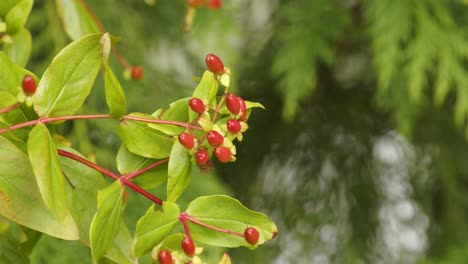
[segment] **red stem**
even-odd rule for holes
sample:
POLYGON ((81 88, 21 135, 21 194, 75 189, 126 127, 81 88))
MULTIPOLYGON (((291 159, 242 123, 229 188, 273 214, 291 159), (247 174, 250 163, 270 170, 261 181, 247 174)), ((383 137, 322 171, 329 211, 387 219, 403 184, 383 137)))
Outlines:
POLYGON ((115 180, 119 180, 125 185, 129 187, 147 198, 152 201, 160 205, 164 202, 160 199, 154 196, 137 185, 129 181, 125 177, 121 177, 113 172, 94 163, 79 156, 74 154, 67 151, 58 149, 58 154, 65 157, 72 159, 85 165, 95 170, 100 172, 109 177, 115 180))
POLYGON ((194 223, 204 227, 210 229, 220 232, 237 236, 242 237, 244 237, 244 234, 229 230, 219 228, 202 222, 191 216, 185 212, 184 212, 180 214, 180 217, 190 221, 194 223))
POLYGON ((185 213, 180 213, 179 218, 183 225, 185 233, 186 233, 186 236, 190 239, 188 240, 192 240, 189 227, 187 223, 187 214, 185 213))
POLYGON ((155 163, 148 166, 144 168, 143 169, 133 173, 132 173, 121 177, 124 177, 129 181, 135 177, 136 177, 158 166, 169 161, 169 158, 167 158, 156 162, 155 163))
POLYGON ((191 129, 203 130, 203 128, 198 126, 197 126, 184 122, 175 121, 167 120, 154 119, 146 118, 131 116, 125 116, 121 118, 123 119, 121 120, 131 120, 144 122, 148 123, 165 124, 173 125, 177 126, 184 127, 191 129))
POLYGON ((13 110, 21 106, 21 103, 17 103, 15 104, 2 109, 0 109, 0 114, 8 112, 13 110))

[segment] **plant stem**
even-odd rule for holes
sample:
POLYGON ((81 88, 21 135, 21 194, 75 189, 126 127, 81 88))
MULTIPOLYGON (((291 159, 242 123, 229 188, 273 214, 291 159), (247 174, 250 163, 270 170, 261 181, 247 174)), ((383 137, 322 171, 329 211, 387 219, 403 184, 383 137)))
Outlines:
POLYGON ((185 212, 184 212, 180 214, 180 218, 181 217, 194 223, 204 227, 210 229, 220 232, 237 236, 242 237, 244 237, 244 234, 229 230, 219 228, 202 222, 191 216, 185 212))
POLYGON ((115 173, 94 163, 79 156, 64 150, 58 149, 58 154, 65 157, 72 159, 85 165, 95 170, 100 172, 109 177, 115 180, 119 180, 125 185, 139 193, 147 198, 152 201, 162 206, 163 201, 150 193, 146 191, 137 185, 129 181, 124 177, 120 177, 115 173))
POLYGON ((21 106, 21 103, 17 103, 15 104, 2 109, 0 109, 0 114, 8 112, 13 110, 21 106))
POLYGON ((187 237, 191 240, 192 240, 189 227, 187 223, 187 214, 185 213, 181 213, 179 216, 179 218, 183 225, 184 229, 185 232, 187 237))
POLYGON ((203 128, 198 126, 193 125, 185 122, 174 121, 168 120, 164 120, 147 118, 131 116, 127 115, 127 116, 122 117, 122 120, 128 120, 139 121, 148 123, 163 124, 173 125, 177 126, 184 127, 191 129, 203 130, 203 128))
POLYGON ((165 158, 167 159, 160 160, 138 171, 127 175, 121 177, 125 177, 128 181, 156 167, 160 165, 169 161, 169 158, 165 158))

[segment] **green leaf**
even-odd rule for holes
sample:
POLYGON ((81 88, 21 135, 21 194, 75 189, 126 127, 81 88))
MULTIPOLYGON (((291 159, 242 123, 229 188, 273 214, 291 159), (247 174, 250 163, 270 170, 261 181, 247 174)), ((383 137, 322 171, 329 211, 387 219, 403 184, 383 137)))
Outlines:
POLYGON ((33 0, 23 0, 19 2, 12 8, 10 10, 7 14, 5 19, 7 26, 7 32, 14 35, 22 29, 28 18, 28 17, 33 5, 33 0))
POLYGON ((89 94, 99 71, 101 64, 102 49, 99 40, 103 34, 93 34, 85 37, 65 47, 54 59, 40 80, 37 90, 34 96, 34 107, 39 116, 44 117, 52 117, 72 115, 80 108, 89 94))
MULTIPOLYGON (((211 71, 206 70, 203 75, 202 78, 193 93, 192 97, 201 99, 204 103, 210 105, 212 102, 216 97, 218 90, 218 83, 214 75, 211 71)), ((194 120, 199 115, 192 111, 189 111, 189 120, 194 120)))
POLYGON ((0 217, 0 263, 28 264, 29 262, 28 255, 23 252, 21 243, 24 236, 19 226, 13 223, 7 221, 0 217))
POLYGON ((74 221, 69 214, 61 224, 50 212, 42 201, 30 163, 27 155, 20 150, 12 143, 0 135, 0 172, 1 170, 0 179, 0 215, 1 215, 19 224, 55 237, 68 240, 75 240, 79 239, 78 231, 74 221))
MULTIPOLYGON (((97 210, 97 203, 96 198, 99 190, 104 188, 108 185, 100 173, 88 167, 81 163, 65 157, 60 157, 63 169, 68 179, 73 186, 67 190, 70 211, 77 224, 80 234, 80 241, 85 245, 90 246, 90 242, 89 231, 92 220, 97 210)), ((122 223, 117 236, 114 240, 111 248, 105 256, 110 259, 118 263, 135 263, 136 259, 134 258, 131 246, 132 242, 132 238, 126 226, 122 223)), ((82 157, 77 151, 69 148, 64 148, 65 151, 71 152, 82 157)))
POLYGON ((90 242, 93 258, 97 263, 111 247, 114 240, 119 232, 120 225, 122 220, 123 206, 123 194, 125 190, 120 181, 117 180, 112 184, 98 193, 98 210, 92 221, 90 229, 90 242))
POLYGON ((67 34, 72 40, 76 40, 80 38, 89 34, 101 32, 98 25, 94 21, 90 14, 86 10, 80 2, 79 0, 56 0, 57 10, 59 16, 63 23, 65 30, 67 34))
POLYGON ((5 16, 10 10, 12 8, 21 0, 3 0, 1 1, 0 2, 0 17, 5 17, 5 16))
POLYGON ((183 192, 189 184, 191 177, 191 169, 190 156, 188 152, 179 142, 180 141, 175 141, 171 151, 168 168, 167 198, 167 200, 174 203, 183 192))
MULTIPOLYGON (((260 235, 258 245, 263 244, 266 240, 271 240, 277 234, 277 228, 274 222, 265 215, 251 210, 242 205, 239 201, 231 197, 222 195, 215 195, 213 196, 202 196, 192 201, 189 205, 186 211, 189 215, 204 223, 220 228, 237 232, 242 234, 247 227, 255 227, 258 231, 260 235)), ((206 244, 227 247, 252 246, 246 242, 244 238, 233 235, 220 232, 189 222, 189 225, 193 239, 206 244)))
POLYGON ((48 208, 57 216, 60 221, 63 221, 68 216, 64 183, 64 177, 55 145, 46 126, 40 122, 31 130, 28 142, 28 154, 41 195, 48 208))
POLYGON ((265 108, 262 104, 257 102, 245 101, 246 107, 246 109, 255 108, 260 108, 265 109, 265 108))
POLYGON ((22 67, 25 67, 29 59, 31 51, 32 40, 31 39, 31 34, 28 30, 23 28, 16 34, 12 36, 12 43, 5 43, 3 48, 5 53, 10 57, 13 62, 22 67))
POLYGON ((151 254, 153 259, 157 259, 157 256, 160 251, 164 250, 168 250, 172 252, 175 251, 181 251, 181 243, 182 241, 185 237, 185 235, 181 233, 177 233, 171 235, 167 237, 153 249, 151 254))
MULTIPOLYGON (((156 159, 160 159, 168 157, 171 151, 174 139, 148 126, 143 122, 126 120, 120 123, 119 132, 121 138, 125 146, 133 153, 144 157, 156 159)), ((154 117, 148 115, 137 113, 133 113, 130 115, 141 118, 154 119, 154 117)))
POLYGON ((105 87, 106 101, 108 106, 110 110, 110 114, 114 116, 119 117, 123 116, 126 112, 126 101, 125 96, 123 90, 119 81, 114 74, 111 67, 106 67, 105 72, 105 87))
MULTIPOLYGON (((188 122, 189 100, 192 98, 188 97, 189 98, 184 98, 176 101, 170 104, 169 108, 160 115, 152 115, 163 120, 171 120, 183 122, 188 122)), ((162 132, 168 135, 178 135, 184 131, 186 128, 177 126, 164 124, 149 124, 147 125, 162 132)))
POLYGON ((8 92, 16 97, 21 90, 20 86, 21 88, 22 81, 25 75, 28 74, 34 77, 38 81, 37 77, 32 73, 20 67, 13 62, 4 52, 0 51, 0 91, 8 92))
MULTIPOLYGON (((119 149, 116 160, 118 171, 123 175, 127 175, 145 168, 157 162, 158 160, 142 157, 132 153, 123 145, 119 149)), ((152 189, 157 187, 166 182, 167 178, 168 170, 168 166, 167 162, 139 175, 131 180, 132 182, 145 189, 152 189)))
POLYGON ((164 201, 162 211, 156 211, 153 204, 146 213, 137 223, 135 241, 135 253, 137 256, 141 256, 148 252, 165 238, 179 221, 179 208, 176 204, 164 201))

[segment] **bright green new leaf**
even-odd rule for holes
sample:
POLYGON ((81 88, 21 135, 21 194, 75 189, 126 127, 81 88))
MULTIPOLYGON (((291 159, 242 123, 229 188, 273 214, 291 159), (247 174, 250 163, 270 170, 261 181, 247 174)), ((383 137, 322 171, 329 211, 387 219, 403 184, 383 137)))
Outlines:
POLYGON ((153 204, 143 217, 138 220, 136 229, 135 242, 135 253, 137 256, 141 256, 148 252, 165 238, 179 221, 179 208, 176 204, 164 201, 162 211, 156 211, 153 204))
MULTIPOLYGON (((119 149, 116 159, 117 167, 119 171, 122 175, 127 175, 140 170, 146 168, 151 165, 156 163, 158 160, 142 157, 132 153, 123 145, 119 149)), ((168 170, 168 166, 167 162, 166 162, 139 175, 131 180, 132 182, 145 189, 152 189, 157 187, 164 183, 167 179, 168 170)))
POLYGON ((38 80, 36 76, 32 73, 22 68, 17 65, 10 59, 8 55, 1 51, 0 52, 0 91, 7 92, 15 96, 20 92, 20 88, 22 83, 22 81, 25 75, 28 74, 32 76, 37 80, 38 80))
MULTIPOLYGON (((100 173, 88 167, 81 163, 65 157, 60 157, 63 169, 68 179, 73 186, 67 190, 67 195, 70 211, 78 227, 80 234, 80 241, 85 245, 90 246, 89 230, 93 217, 96 213, 97 209, 97 203, 96 198, 99 190, 105 188, 107 184, 100 173)), ((104 256, 118 263, 135 263, 136 261, 133 255, 133 249, 131 248, 132 238, 126 226, 122 222, 117 237, 113 240, 113 244, 111 248, 104 256)), ((82 157, 77 151, 69 148, 62 149, 82 157)))
POLYGON ((60 17, 63 23, 65 30, 68 35, 72 40, 76 40, 80 38, 89 34, 102 32, 101 31, 98 26, 93 19, 79 0, 56 0, 57 10, 60 17))
MULTIPOLYGON (((239 201, 231 197, 222 195, 216 195, 212 196, 202 196, 192 201, 189 205, 186 211, 189 215, 204 223, 220 228, 237 232, 243 234, 244 230, 249 227, 255 227, 258 231, 260 235, 258 245, 274 238, 277 232, 277 228, 274 222, 265 215, 251 210, 242 205, 239 201)), ((251 245, 246 242, 244 238, 230 234, 220 232, 189 222, 191 233, 194 240, 211 245, 230 247, 246 246, 251 247, 251 245)))
POLYGON ((5 16, 10 10, 12 8, 18 3, 21 1, 19 0, 1 0, 0 3, 0 17, 5 17, 5 16))
POLYGON ((22 67, 25 67, 29 59, 31 51, 32 40, 31 39, 31 34, 28 30, 23 28, 16 34, 12 36, 12 43, 5 43, 3 48, 5 53, 10 57, 13 62, 22 67))
POLYGON ((125 190, 120 181, 117 180, 112 184, 98 193, 98 210, 92 221, 90 229, 90 243, 93 259, 97 262, 106 254, 111 247, 119 231, 122 219, 123 207, 123 195, 125 190))
POLYGON ((46 205, 58 218, 61 221, 65 220, 68 214, 67 210, 66 197, 64 183, 64 177, 55 145, 46 126, 40 122, 31 130, 27 144, 28 146, 28 154, 41 195, 46 205))
MULTIPOLYGON (((161 114, 156 115, 154 114, 152 115, 163 120, 173 120, 183 122, 188 122, 189 100, 192 98, 184 98, 176 101, 170 104, 169 108, 161 114)), ((149 126, 162 132, 168 135, 178 135, 184 131, 186 128, 177 126, 164 124, 149 124, 149 126)))
POLYGON ((191 167, 190 156, 187 150, 178 142, 180 141, 175 141, 171 151, 168 168, 167 198, 167 200, 174 203, 183 192, 189 184, 191 177, 191 167))
POLYGON ((19 2, 12 8, 10 10, 7 14, 5 19, 7 26, 7 31, 8 33, 13 35, 20 31, 24 26, 28 18, 28 17, 33 5, 33 0, 22 0, 19 2))
POLYGON ((55 237, 68 240, 78 240, 79 236, 77 228, 69 213, 61 224, 54 215, 50 212, 42 201, 30 163, 27 155, 19 149, 12 143, 0 135, 0 194, 0 215, 1 215, 19 224, 55 237))
MULTIPOLYGON (((156 159, 160 159, 168 157, 171 151, 174 139, 146 125, 146 123, 137 121, 126 120, 120 123, 119 132, 121 138, 125 146, 133 153, 144 157, 156 159)), ((155 119, 152 116, 138 113, 133 113, 130 115, 138 118, 155 119)))
MULTIPOLYGON (((194 98, 198 98, 205 102, 205 103, 209 105, 216 97, 218 90, 218 83, 214 75, 211 71, 206 70, 203 75, 201 79, 192 96, 194 98)), ((199 115, 192 111, 189 111, 189 120, 193 120, 199 115)))
POLYGON ((99 71, 101 64, 102 49, 99 42, 102 34, 94 34, 85 37, 65 47, 54 59, 40 80, 37 90, 34 96, 34 107, 39 116, 44 117, 52 117, 72 115, 79 109, 89 94, 99 71))
POLYGON ((105 67, 105 87, 106 101, 108 105, 110 110, 110 114, 117 117, 123 116, 126 112, 126 101, 125 96, 123 90, 119 81, 116 77, 111 68, 112 67, 105 67))

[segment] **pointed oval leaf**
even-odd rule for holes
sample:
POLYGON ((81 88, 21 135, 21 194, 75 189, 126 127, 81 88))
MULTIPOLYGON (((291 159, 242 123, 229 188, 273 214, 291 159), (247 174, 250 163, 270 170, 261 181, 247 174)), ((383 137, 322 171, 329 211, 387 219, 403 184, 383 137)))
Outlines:
POLYGON ((190 156, 188 152, 179 142, 180 141, 175 141, 171 151, 168 168, 167 198, 167 200, 174 203, 183 192, 189 184, 191 177, 191 169, 190 156))
POLYGON ((29 157, 40 192, 43 199, 48 208, 57 216, 60 221, 62 221, 66 218, 67 214, 66 194, 64 184, 64 177, 55 145, 46 126, 41 123, 39 123, 31 130, 27 144, 29 157))
MULTIPOLYGON (((192 98, 188 97, 189 98, 184 98, 176 101, 170 104, 169 109, 165 110, 162 114, 154 114, 152 115, 163 120, 173 120, 183 122, 188 122, 189 100, 192 98)), ((162 132, 168 135, 178 135, 184 131, 185 131, 185 128, 172 125, 162 124, 149 124, 147 125, 162 132)))
POLYGON ((119 117, 123 116, 126 112, 126 99, 123 90, 119 81, 113 72, 109 65, 105 70, 105 91, 106 101, 110 111, 110 114, 114 116, 119 117))
POLYGON ((162 211, 156 211, 153 204, 143 217, 138 220, 136 229, 135 242, 135 253, 137 256, 141 256, 148 252, 165 238, 171 231, 179 221, 179 208, 176 204, 164 201, 162 211))
POLYGON ((72 115, 79 109, 89 94, 99 71, 101 64, 102 48, 99 42, 102 34, 92 34, 72 43, 63 49, 54 59, 40 80, 37 90, 34 96, 34 107, 39 116, 44 117, 52 117, 72 115))
POLYGON ((64 26, 66 34, 73 40, 76 40, 80 38, 89 34, 96 33, 100 32, 99 26, 95 23, 93 19, 87 11, 85 7, 77 0, 56 0, 57 10, 59 16, 64 26))
MULTIPOLYGON (((142 157, 132 153, 123 145, 119 149, 116 160, 118 171, 123 175, 127 175, 145 168, 159 161, 158 160, 142 157)), ((131 180, 132 182, 145 189, 152 189, 157 187, 164 183, 167 179, 168 170, 168 166, 167 162, 139 175, 131 180)))
MULTIPOLYGON (((222 195, 216 195, 212 196, 202 196, 192 201, 189 205, 186 211, 189 215, 204 223, 220 228, 237 232, 243 234, 244 230, 249 227, 255 227, 258 231, 260 235, 258 245, 263 244, 265 241, 270 240, 277 234, 277 228, 274 222, 265 215, 251 210, 242 205, 239 201, 231 197, 222 195)), ((189 222, 191 233, 194 240, 211 245, 230 247, 235 247, 242 246, 253 247, 246 242, 244 238, 233 235, 220 232, 189 222)))
POLYGON ((24 26, 28 18, 28 17, 33 5, 33 0, 22 0, 19 2, 12 8, 10 10, 7 14, 5 19, 7 26, 7 32, 13 35, 20 31, 24 26))
MULTIPOLYGON (((90 243, 89 231, 92 220, 97 210, 97 203, 96 198, 99 190, 105 188, 107 184, 100 173, 88 167, 83 164, 68 158, 60 156, 64 172, 73 187, 67 190, 70 211, 78 227, 80 234, 80 241, 89 247, 90 243)), ((132 238, 126 226, 122 223, 119 229, 119 232, 111 247, 105 256, 117 263, 136 263, 136 259, 133 255, 133 249, 131 248, 132 238)), ((83 157, 80 153, 70 148, 62 148, 67 151, 83 157)))
MULTIPOLYGON (((160 159, 168 157, 170 154, 174 139, 148 126, 143 122, 126 120, 121 122, 119 128, 119 134, 125 146, 133 153, 144 157, 156 159, 160 159)), ((131 115, 136 117, 154 119, 154 117, 148 115, 136 113, 132 113, 131 115)))
POLYGON ((5 53, 10 57, 13 62, 22 67, 25 67, 29 59, 30 54, 31 50, 32 41, 30 32, 24 28, 16 34, 12 36, 12 43, 5 43, 3 48, 5 53))
POLYGON ((122 220, 123 206, 123 199, 124 187, 118 179, 113 184, 98 192, 98 210, 92 221, 90 228, 90 243, 93 259, 97 262, 102 258, 111 247, 115 238, 119 232, 120 226, 122 220))
POLYGON ((0 135, 0 170, 2 172, 0 175, 0 215, 1 215, 19 224, 55 237, 68 240, 75 240, 79 239, 79 234, 73 218, 69 214, 61 224, 54 215, 50 212, 42 201, 30 163, 27 155, 20 150, 12 143, 0 135))

